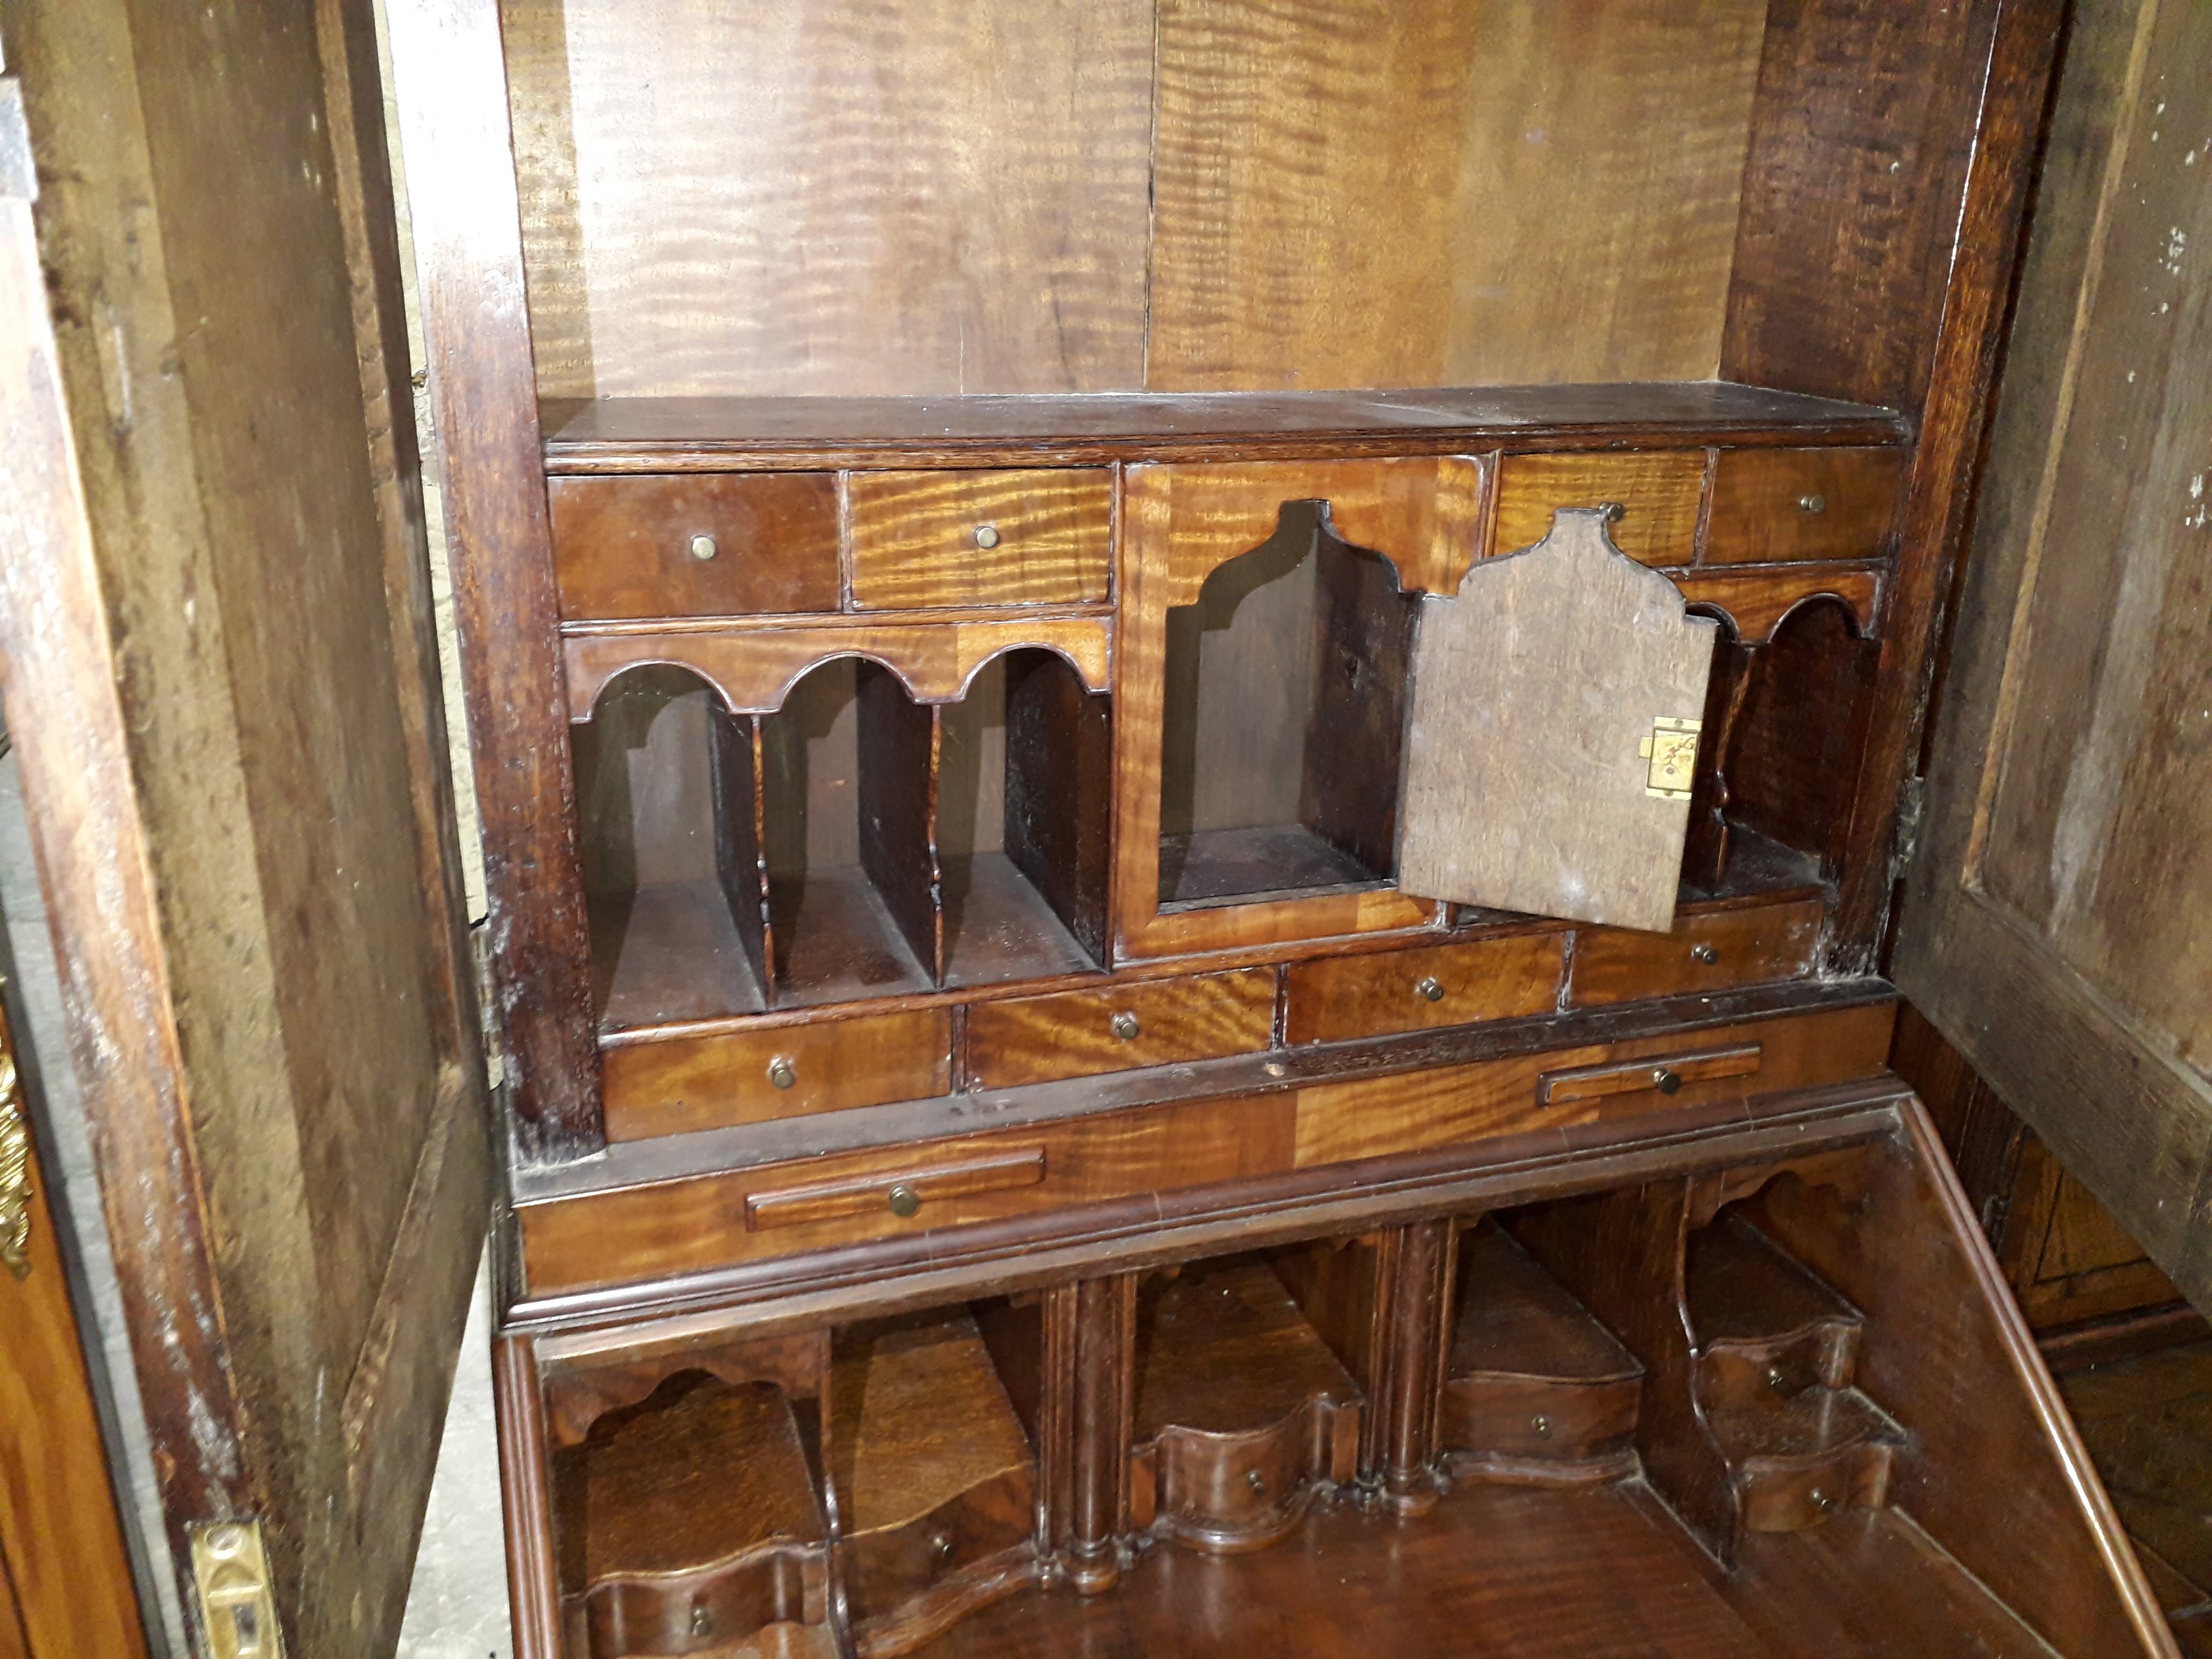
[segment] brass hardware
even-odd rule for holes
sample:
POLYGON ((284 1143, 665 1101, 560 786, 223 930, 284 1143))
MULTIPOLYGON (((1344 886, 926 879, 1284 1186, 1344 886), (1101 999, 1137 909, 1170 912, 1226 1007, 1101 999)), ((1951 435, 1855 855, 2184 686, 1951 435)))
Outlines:
POLYGON ((932 1534, 929 1542, 932 1553, 940 1560, 949 1559, 955 1552, 955 1540, 948 1532, 938 1531, 932 1534))
POLYGON ((1626 509, 1625 503, 1618 501, 1599 502, 1597 509, 1606 523, 1616 523, 1625 519, 1626 509))
POLYGON ((1719 958, 1717 949, 1709 943, 1698 943, 1691 948, 1690 954, 1693 961, 1704 965, 1714 965, 1719 958))
POLYGON ((1764 1378, 1769 1387, 1778 1391, 1785 1388, 1787 1380, 1786 1375, 1779 1365, 1768 1367, 1764 1378))
POLYGON ((767 1068, 767 1075, 773 1086, 780 1090, 787 1090, 793 1086, 796 1081, 795 1062, 787 1056, 777 1055, 772 1058, 767 1068))
POLYGON ((31 1201, 33 1194, 29 1176, 31 1152, 28 1127, 24 1113, 12 1037, 3 1012, 0 1012, 0 1257, 18 1281, 27 1277, 32 1265, 28 1251, 32 1222, 31 1201))
POLYGON ((692 536, 689 543, 689 550, 694 558, 702 562, 711 560, 717 556, 718 547, 715 539, 710 535, 702 533, 692 536))
POLYGON ((689 1626, 690 1634, 695 1638, 704 1637, 712 1633, 713 1623, 710 1610, 702 1604, 693 1606, 690 1618, 689 1626))
POLYGON ((194 1583, 214 1659, 280 1659, 283 1650, 259 1520, 194 1523, 188 1528, 194 1583))
POLYGON ((1532 1427, 1535 1434, 1540 1437, 1548 1439, 1553 1434, 1553 1425, 1551 1420, 1547 1415, 1538 1414, 1532 1419, 1532 1427))
POLYGON ((1255 1468, 1248 1472, 1246 1479, 1248 1486, 1255 1496, 1264 1497, 1267 1490, 1267 1484, 1262 1473, 1255 1468))
POLYGON ((1652 1077, 1653 1085, 1662 1094, 1672 1095, 1680 1090, 1682 1080, 1678 1073, 1671 1069, 1662 1066, 1655 1069, 1652 1077))
POLYGON ((1124 1011, 1114 1014, 1110 1023, 1110 1028, 1114 1036, 1123 1042, 1133 1041, 1139 1035, 1140 1026, 1138 1017, 1133 1012, 1124 1011))
POLYGON ((1809 514, 1819 514, 1825 511, 1826 503, 1824 496, 1815 494, 1808 494, 1799 498, 1798 504, 1801 510, 1809 514))
POLYGON ((1444 995, 1444 988, 1441 981, 1434 975, 1424 977, 1417 982, 1414 988, 1416 994, 1424 1000, 1431 1003, 1440 1002, 1444 995))
POLYGON ((1650 735, 1639 744, 1638 754, 1650 762, 1645 787, 1645 794, 1667 799, 1686 800, 1691 798, 1702 720, 1655 716, 1650 735))
POLYGON ((888 1194, 888 1204, 892 1213, 902 1218, 911 1218, 918 1212, 921 1203, 921 1195, 910 1186, 902 1183, 892 1186, 888 1194))
POLYGON ((1823 1491, 1815 1488, 1809 1495, 1809 1501, 1815 1510, 1824 1515, 1831 1512, 1837 1507, 1837 1500, 1823 1491))
POLYGON ((975 527, 974 533, 975 544, 980 549, 988 550, 997 547, 1000 541, 1000 535, 994 525, 985 524, 975 527))

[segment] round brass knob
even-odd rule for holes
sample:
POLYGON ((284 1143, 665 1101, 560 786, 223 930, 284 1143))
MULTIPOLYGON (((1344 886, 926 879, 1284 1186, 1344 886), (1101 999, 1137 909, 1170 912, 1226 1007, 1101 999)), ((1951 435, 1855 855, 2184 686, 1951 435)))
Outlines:
POLYGON ((1715 946, 1707 942, 1693 945, 1689 954, 1694 961, 1704 965, 1713 965, 1718 962, 1718 952, 1715 946))
POLYGON ((1822 1515, 1828 1514, 1835 1509, 1837 1501, 1833 1497, 1821 1490, 1815 1489, 1809 1495, 1809 1500, 1813 1508, 1822 1515))
POLYGON ((1444 995, 1444 988, 1439 979, 1432 975, 1419 980, 1414 988, 1416 994, 1424 1000, 1431 1003, 1440 1002, 1444 995))
POLYGON ((988 550, 996 548, 1000 543, 1000 535, 994 525, 984 524, 975 527, 973 533, 975 544, 979 549, 988 550))
POLYGON ((1655 1069, 1653 1075, 1653 1085, 1662 1094, 1672 1095, 1680 1088, 1682 1080, 1677 1072, 1663 1066, 1655 1069))
POLYGON ((1808 494, 1799 498, 1798 504, 1801 510, 1809 514, 1819 514, 1825 511, 1826 503, 1824 496, 1815 494, 1808 494))
POLYGON ((689 550, 694 558, 702 562, 714 559, 718 551, 717 543, 713 536, 702 533, 691 536, 689 544, 689 550))
POLYGON ((1267 1490, 1267 1482, 1261 1471, 1255 1469, 1248 1472, 1246 1482, 1250 1491, 1256 1496, 1265 1496, 1267 1490))
POLYGON ((767 1067, 767 1075, 773 1086, 780 1090, 787 1090, 793 1086, 796 1081, 795 1062, 787 1056, 778 1055, 772 1058, 767 1067))
POLYGON ((1114 1014, 1110 1023, 1110 1029, 1116 1038, 1124 1042, 1133 1041, 1139 1034, 1140 1027, 1139 1018, 1134 1013, 1125 1011, 1114 1014))
POLYGON ((938 1531, 932 1534, 929 1544, 932 1553, 940 1560, 949 1559, 955 1551, 955 1540, 948 1532, 938 1531))
POLYGON ((1538 1437, 1549 1438, 1553 1431, 1551 1419, 1547 1415, 1538 1414, 1532 1419, 1532 1428, 1538 1437))
POLYGON ((713 1621, 710 1610, 705 1605, 695 1605, 691 1611, 689 1622, 690 1636, 703 1637, 712 1633, 713 1621))
POLYGON ((1765 1380, 1770 1388, 1778 1391, 1785 1389, 1788 1379, 1786 1374, 1779 1365, 1772 1365, 1768 1368, 1765 1374, 1765 1380))
POLYGON ((921 1196, 912 1187, 901 1182, 890 1188, 887 1195, 889 1207, 894 1214, 902 1218, 910 1218, 917 1213, 921 1203, 921 1196))

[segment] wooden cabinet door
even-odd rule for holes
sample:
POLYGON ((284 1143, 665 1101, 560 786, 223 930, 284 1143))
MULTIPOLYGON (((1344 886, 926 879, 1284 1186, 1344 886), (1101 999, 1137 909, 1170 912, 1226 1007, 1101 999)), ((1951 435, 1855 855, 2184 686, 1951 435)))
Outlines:
POLYGON ((2078 11, 2066 54, 1979 500, 1949 668, 1940 696, 1927 817, 1910 870, 1894 974, 1899 985, 2199 1307, 2212 1306, 2212 8, 2140 1, 2078 11))
POLYGON ((369 1658, 394 1646, 489 1203, 489 1138, 447 775, 371 7, 364 0, 185 13, 104 0, 0 0, 12 81, 0 90, 0 685, 60 980, 63 1033, 40 1033, 46 1075, 66 1065, 85 1115, 174 1577, 149 1590, 197 1634, 195 1651, 369 1658))

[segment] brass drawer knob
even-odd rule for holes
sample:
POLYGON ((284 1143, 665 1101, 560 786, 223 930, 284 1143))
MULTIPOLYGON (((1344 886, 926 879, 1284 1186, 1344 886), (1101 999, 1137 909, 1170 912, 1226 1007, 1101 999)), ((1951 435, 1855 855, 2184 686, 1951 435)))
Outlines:
POLYGON ((1798 505, 1802 512, 1810 514, 1818 514, 1825 512, 1826 503, 1824 496, 1817 494, 1809 494, 1799 497, 1798 505))
POLYGON ((1135 1013, 1124 1011, 1115 1014, 1110 1021, 1110 1030, 1118 1040, 1125 1042, 1135 1040, 1140 1033, 1140 1024, 1135 1013))
POLYGON ((920 1194, 909 1185, 902 1183, 891 1186, 887 1195, 889 1207, 895 1215, 903 1218, 911 1218, 918 1212, 921 1201, 920 1194))
POLYGON ((929 1540, 931 1553, 939 1561, 948 1560, 954 1553, 956 1547, 954 1538, 947 1532, 940 1530, 933 1534, 929 1540))
POLYGON ((1246 1481, 1250 1491, 1256 1496, 1264 1497, 1267 1491, 1267 1483, 1263 1474, 1257 1468, 1248 1472, 1246 1481))
POLYGON ((1711 944, 1699 943, 1692 945, 1690 953, 1692 960, 1700 964, 1709 966, 1717 963, 1719 958, 1718 951, 1711 944))
POLYGON ((702 1638, 711 1634, 713 1630, 713 1621, 710 1609, 705 1604, 693 1606, 689 1622, 689 1633, 695 1638, 702 1638))
POLYGON ((689 551, 695 559, 702 562, 711 560, 717 556, 718 547, 714 538, 710 535, 702 533, 692 536, 689 543, 689 551))
POLYGON ((1422 999, 1431 1003, 1440 1002, 1444 995, 1444 988, 1439 979, 1432 975, 1419 980, 1414 988, 1416 994, 1422 999))
POLYGON ((997 547, 1000 541, 1000 534, 994 525, 984 524, 975 527, 973 533, 975 544, 979 549, 988 550, 997 547))
POLYGON ((773 1086, 780 1090, 787 1090, 793 1086, 796 1081, 795 1062, 787 1056, 778 1055, 772 1058, 767 1067, 767 1075, 773 1086))
POLYGON ((1540 1438, 1550 1438, 1553 1432, 1553 1424, 1548 1416, 1539 1414, 1532 1418, 1531 1424, 1534 1432, 1540 1438))
POLYGON ((1653 1086, 1662 1094, 1672 1095, 1680 1088, 1682 1080, 1679 1073, 1669 1068, 1662 1066, 1655 1069, 1652 1077, 1653 1086))

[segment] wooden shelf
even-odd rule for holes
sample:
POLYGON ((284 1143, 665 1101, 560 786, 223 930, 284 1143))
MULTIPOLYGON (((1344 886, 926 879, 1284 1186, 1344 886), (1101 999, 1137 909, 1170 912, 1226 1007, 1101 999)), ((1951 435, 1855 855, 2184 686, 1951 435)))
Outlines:
POLYGON ((759 981, 732 920, 728 902, 719 884, 709 879, 645 886, 631 895, 595 895, 589 908, 595 995, 602 1030, 611 1031, 762 1012, 766 1007, 759 981))
POLYGON ((779 1007, 803 1006, 930 991, 930 970, 918 960, 872 879, 857 866, 811 868, 801 877, 771 877, 769 908, 776 948, 777 1001, 779 1007))
POLYGON ((1304 825, 1290 824, 1206 830, 1162 838, 1160 858, 1160 908, 1163 911, 1224 902, 1255 902, 1278 896, 1300 896, 1327 890, 1356 890, 1389 885, 1388 879, 1304 825))
POLYGON ((906 397, 662 398, 547 400, 540 412, 549 472, 1024 465, 1210 456, 1356 453, 1363 445, 1411 453, 1486 447, 1540 439, 1547 447, 1607 447, 1642 434, 1690 447, 1705 441, 1875 445, 1902 442, 1906 425, 1893 410, 1717 381, 1299 392, 1054 394, 906 397))
POLYGON ((1039 891, 1002 851, 943 857, 941 878, 945 898, 945 988, 957 988, 1097 971, 1099 966, 1077 941, 1039 891))

